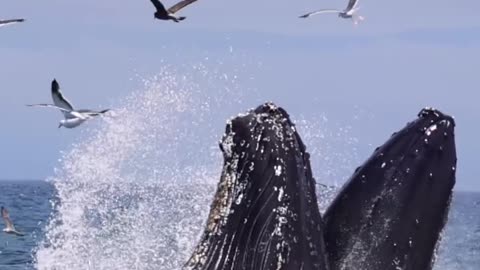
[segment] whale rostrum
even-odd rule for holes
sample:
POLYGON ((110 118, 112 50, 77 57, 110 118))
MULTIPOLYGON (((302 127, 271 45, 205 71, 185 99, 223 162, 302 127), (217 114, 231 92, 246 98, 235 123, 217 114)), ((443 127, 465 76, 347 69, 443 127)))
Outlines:
POLYGON ((267 103, 244 115, 231 120, 228 124, 220 146, 224 155, 224 164, 221 177, 203 236, 185 268, 195 270, 229 269, 233 270, 248 269, 256 270, 271 269, 327 269, 322 228, 322 222, 315 193, 315 182, 312 176, 308 153, 287 113, 273 104, 267 103))
POLYGON ((426 270, 432 268, 435 249, 437 241, 446 221, 453 188, 455 183, 456 157, 454 134, 454 119, 434 109, 423 109, 419 114, 417 119, 395 134, 383 145, 377 149, 373 154, 362 166, 358 168, 349 181, 345 184, 324 215, 325 225, 324 232, 331 269, 406 270, 426 270))
POLYGON ((455 179, 457 157, 455 147, 454 131, 455 123, 453 118, 433 109, 422 109, 417 119, 392 136, 385 144, 375 150, 372 156, 358 168, 342 188, 328 208, 322 220, 315 191, 316 184, 311 171, 309 154, 287 112, 273 103, 265 103, 257 108, 230 120, 220 144, 224 157, 222 174, 212 203, 205 230, 191 257, 184 266, 184 270, 397 270, 428 270, 432 268, 435 250, 447 217, 455 179))

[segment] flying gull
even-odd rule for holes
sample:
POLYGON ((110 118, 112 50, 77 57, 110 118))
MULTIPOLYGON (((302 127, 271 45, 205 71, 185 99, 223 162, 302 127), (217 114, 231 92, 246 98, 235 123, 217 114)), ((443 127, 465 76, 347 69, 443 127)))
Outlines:
POLYGON ((347 7, 344 11, 333 9, 322 9, 312 12, 308 13, 304 15, 300 16, 300 18, 307 18, 311 16, 326 13, 337 13, 339 17, 347 19, 352 19, 355 25, 357 25, 359 21, 365 20, 363 19, 365 18, 356 14, 355 14, 359 9, 359 7, 357 7, 358 3, 359 0, 349 0, 349 2, 347 7))
POLYGON ((162 3, 158 0, 151 0, 156 9, 156 11, 154 14, 154 18, 156 18, 162 20, 172 20, 176 22, 178 22, 185 19, 187 17, 181 16, 175 16, 174 14, 181 9, 194 2, 198 0, 184 0, 179 2, 167 10, 162 3))
POLYGON ((7 20, 0 20, 0 27, 3 26, 10 24, 19 23, 17 22, 22 22, 25 20, 23 19, 11 19, 7 20))
POLYGON ((5 233, 14 234, 18 236, 23 236, 24 234, 17 231, 16 230, 14 225, 9 216, 7 209, 2 206, 1 209, 1 214, 6 226, 3 230, 5 233))
POLYGON ((54 79, 51 85, 51 89, 53 101, 54 104, 30 104, 26 106, 36 106, 54 108, 58 109, 64 114, 65 119, 59 121, 59 128, 63 126, 67 128, 73 128, 78 126, 87 120, 93 117, 101 115, 110 110, 108 109, 100 111, 86 110, 75 110, 69 101, 66 99, 64 97, 60 91, 59 83, 54 79))

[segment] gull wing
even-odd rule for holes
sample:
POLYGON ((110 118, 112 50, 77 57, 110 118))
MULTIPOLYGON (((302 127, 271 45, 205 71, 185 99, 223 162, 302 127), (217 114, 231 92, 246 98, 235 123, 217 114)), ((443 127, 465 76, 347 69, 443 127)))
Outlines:
POLYGON ((198 0, 184 0, 182 1, 181 1, 176 4, 168 9, 168 12, 172 14, 176 13, 176 12, 190 4, 197 1, 198 0))
POLYGON ((316 11, 315 11, 305 14, 301 16, 298 17, 301 18, 308 18, 308 17, 320 14, 327 13, 340 13, 341 11, 333 9, 321 9, 316 11))
POLYGON ((66 99, 60 91, 60 87, 57 81, 54 78, 51 85, 51 89, 52 97, 54 105, 60 108, 63 108, 62 113, 64 114, 65 118, 71 118, 71 114, 68 112, 74 111, 73 107, 70 102, 66 99))
POLYGON ((61 110, 63 112, 71 112, 71 111, 64 108, 62 108, 52 104, 28 104, 25 106, 34 107, 45 107, 57 109, 61 110))
POLYGON ((64 115, 65 118, 68 119, 77 118, 81 118, 83 119, 86 118, 82 115, 75 112, 76 111, 71 111, 57 106, 52 104, 28 104, 25 106, 34 107, 41 107, 52 108, 60 110, 64 115))
POLYGON ((103 114, 109 111, 111 109, 106 109, 101 111, 85 110, 81 110, 75 111, 83 115, 85 115, 89 117, 96 116, 103 114))
POLYGON ((347 7, 345 11, 346 12, 347 12, 354 9, 358 4, 358 1, 360 0, 349 0, 348 6, 347 7))
POLYGON ((161 12, 167 14, 167 11, 163 4, 158 0, 151 0, 152 3, 155 7, 158 12, 161 12))
POLYGON ((5 25, 17 23, 22 22, 25 20, 23 19, 9 19, 7 20, 0 20, 0 26, 4 26, 5 25))
POLYGON ((15 229, 14 225, 9 216, 9 213, 7 209, 2 206, 1 209, 1 214, 6 226, 6 228, 12 231, 15 231, 15 229))

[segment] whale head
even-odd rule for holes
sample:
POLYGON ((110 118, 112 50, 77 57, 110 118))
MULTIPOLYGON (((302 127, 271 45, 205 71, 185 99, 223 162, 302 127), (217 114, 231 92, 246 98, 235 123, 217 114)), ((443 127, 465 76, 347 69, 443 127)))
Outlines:
POLYGON ((266 103, 257 108, 235 118, 228 122, 220 147, 224 155, 224 165, 217 191, 212 204, 205 231, 194 253, 186 265, 185 269, 207 270, 220 269, 254 269, 258 270, 273 269, 283 270, 294 269, 325 269, 326 264, 323 237, 321 228, 322 222, 315 193, 315 184, 311 171, 308 153, 287 113, 272 103, 266 103))
POLYGON ((398 132, 394 133, 386 143, 376 149, 370 158, 356 170, 352 177, 348 180, 324 215, 325 225, 325 239, 329 256, 330 268, 346 267, 344 269, 368 269, 372 270, 391 269, 392 265, 400 269, 431 269, 434 251, 442 229, 446 221, 453 188, 455 183, 456 163, 457 162, 454 131, 455 123, 453 118, 429 107, 420 111, 418 118, 398 132))

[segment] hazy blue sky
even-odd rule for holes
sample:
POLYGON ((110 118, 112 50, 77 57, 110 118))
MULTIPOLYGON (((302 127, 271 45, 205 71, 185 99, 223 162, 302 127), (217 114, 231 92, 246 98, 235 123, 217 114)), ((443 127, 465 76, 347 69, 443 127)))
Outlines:
MULTIPOLYGON (((57 129, 58 113, 34 110, 24 107, 26 103, 50 101, 49 86, 53 76, 59 80, 66 95, 81 107, 93 104, 95 108, 113 105, 141 85, 136 75, 147 78, 157 73, 162 62, 173 65, 203 62, 207 58, 225 60, 220 68, 229 73, 241 68, 243 76, 239 81, 240 87, 257 88, 259 95, 246 102, 252 108, 261 100, 273 100, 287 109, 292 115, 324 113, 331 121, 352 126, 351 134, 357 138, 361 162, 370 155, 374 147, 383 143, 390 134, 414 118, 422 107, 433 106, 456 117, 458 155, 457 190, 480 190, 478 156, 480 152, 478 113, 480 56, 480 2, 474 0, 378 1, 360 1, 361 13, 367 20, 356 28, 348 21, 339 19, 334 15, 317 16, 307 20, 299 20, 297 16, 316 8, 344 8, 347 1, 315 0, 288 1, 270 0, 201 0, 180 12, 188 19, 179 24, 154 20, 151 1, 86 0, 82 1, 48 0, 41 1, 3 0, 0 9, 0 18, 26 17, 26 23, 0 28, 0 113, 2 117, 0 139, 0 178, 12 179, 31 178, 44 178, 51 175, 62 150, 67 150, 78 134, 78 130, 57 129)), ((223 130, 224 120, 233 112, 247 109, 242 107, 219 113, 219 131, 223 130)), ((174 1, 165 1, 168 7, 174 1)))

